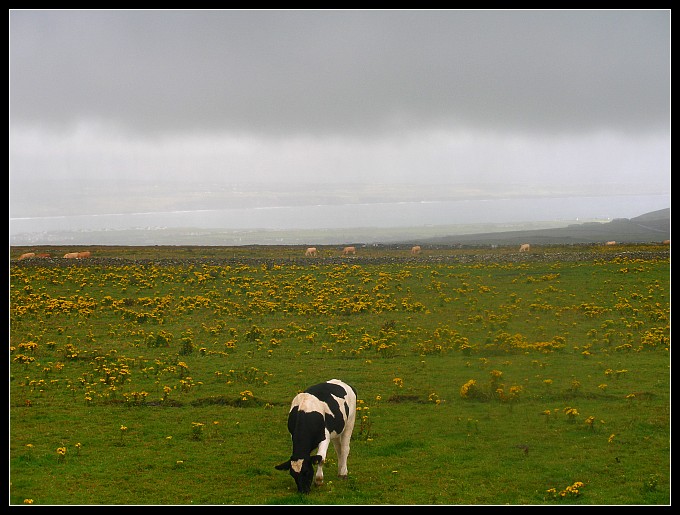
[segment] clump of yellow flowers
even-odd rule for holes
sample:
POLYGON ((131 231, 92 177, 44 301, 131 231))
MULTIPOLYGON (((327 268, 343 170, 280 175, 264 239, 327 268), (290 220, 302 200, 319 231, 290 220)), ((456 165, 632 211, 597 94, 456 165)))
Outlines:
POLYGON ((577 497, 581 494, 581 490, 585 485, 583 482, 577 481, 558 492, 556 488, 551 488, 547 490, 548 495, 556 499, 563 499, 569 497, 577 497))

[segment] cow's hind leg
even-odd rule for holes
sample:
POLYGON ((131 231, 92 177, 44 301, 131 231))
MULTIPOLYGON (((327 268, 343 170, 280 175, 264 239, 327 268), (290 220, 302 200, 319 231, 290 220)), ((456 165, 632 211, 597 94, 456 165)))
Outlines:
POLYGON ((349 449, 344 445, 341 438, 333 440, 334 446, 338 460, 338 477, 342 479, 346 479, 348 474, 347 467, 347 461, 349 449))
POLYGON ((347 479, 348 473, 347 462, 350 450, 350 443, 355 421, 355 417, 351 416, 346 423, 345 429, 340 437, 333 441, 338 459, 338 477, 342 479, 347 479))

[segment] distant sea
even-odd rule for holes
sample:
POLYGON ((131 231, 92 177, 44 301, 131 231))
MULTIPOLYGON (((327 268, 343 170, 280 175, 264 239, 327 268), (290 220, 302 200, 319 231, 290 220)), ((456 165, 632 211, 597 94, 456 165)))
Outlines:
MULTIPOLYGON (((605 221, 617 218, 633 218, 649 212, 670 207, 670 195, 632 195, 605 197, 552 197, 548 198, 401 202, 331 205, 314 205, 275 207, 127 213, 91 214, 84 215, 10 218, 10 241, 22 240, 25 235, 70 231, 82 232, 136 229, 190 228, 236 230, 270 229, 275 230, 361 228, 371 227, 385 228, 467 224, 512 224, 525 222, 568 221, 575 223, 592 220, 605 221)), ((32 236, 32 243, 39 242, 32 236)))

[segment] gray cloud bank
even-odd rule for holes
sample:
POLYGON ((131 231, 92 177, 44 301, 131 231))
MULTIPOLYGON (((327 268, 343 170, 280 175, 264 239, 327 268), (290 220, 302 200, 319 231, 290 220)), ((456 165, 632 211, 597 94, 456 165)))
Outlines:
POLYGON ((574 133, 606 129, 629 131, 668 130, 670 98, 670 14, 665 11, 132 11, 14 11, 10 19, 11 123, 72 126, 80 120, 106 120, 128 130, 163 133, 219 130, 240 133, 330 135, 366 134, 421 126, 574 133))

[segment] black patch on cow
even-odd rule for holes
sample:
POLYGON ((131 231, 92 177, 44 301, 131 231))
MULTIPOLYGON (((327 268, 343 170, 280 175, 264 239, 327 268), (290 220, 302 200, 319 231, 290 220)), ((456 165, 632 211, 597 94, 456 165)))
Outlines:
POLYGON ((296 406, 291 409, 288 419, 288 430, 292 436, 293 450, 291 458, 292 460, 309 458, 310 452, 317 447, 325 438, 325 427, 323 414, 316 412, 306 412, 302 411, 296 406))

